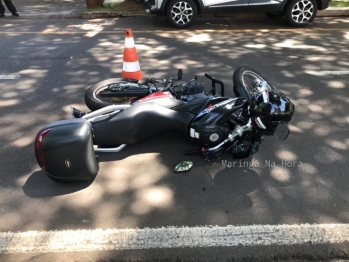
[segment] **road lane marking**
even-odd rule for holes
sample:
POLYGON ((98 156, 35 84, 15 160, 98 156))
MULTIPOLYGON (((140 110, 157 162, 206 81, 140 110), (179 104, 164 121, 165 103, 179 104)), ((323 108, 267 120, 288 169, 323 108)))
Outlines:
POLYGON ((20 77, 20 75, 0 75, 0 80, 8 80, 19 79, 20 77))
POLYGON ((79 252, 88 251, 119 250, 175 248, 208 247, 260 246, 277 245, 292 245, 308 243, 317 244, 343 243, 349 239, 349 224, 302 224, 298 225, 262 225, 214 227, 209 226, 199 227, 172 227, 133 229, 109 229, 50 231, 6 232, 0 233, 0 253, 45 252, 79 252))
POLYGON ((322 76, 327 75, 345 75, 349 74, 349 71, 305 71, 307 74, 316 75, 322 76))
POLYGON ((345 75, 349 74, 349 71, 305 71, 307 74, 314 75, 322 76, 327 75, 345 75))

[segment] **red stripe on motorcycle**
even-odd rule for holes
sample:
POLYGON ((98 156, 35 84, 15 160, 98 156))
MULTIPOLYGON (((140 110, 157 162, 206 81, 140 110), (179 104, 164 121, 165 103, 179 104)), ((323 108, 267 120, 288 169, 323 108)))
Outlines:
POLYGON ((166 91, 164 92, 157 92, 149 95, 139 100, 140 101, 145 101, 154 99, 165 98, 173 98, 173 97, 170 92, 166 91))

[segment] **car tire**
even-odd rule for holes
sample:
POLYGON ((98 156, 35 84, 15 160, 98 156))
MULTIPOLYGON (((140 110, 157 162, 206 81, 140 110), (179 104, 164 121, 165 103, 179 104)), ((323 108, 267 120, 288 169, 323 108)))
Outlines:
POLYGON ((166 15, 167 19, 171 26, 181 29, 188 28, 194 21, 197 17, 197 8, 195 3, 191 0, 172 0, 169 4, 167 8, 166 15))
POLYGON ((317 13, 318 8, 317 4, 315 0, 291 0, 287 5, 285 9, 285 17, 287 21, 291 26, 296 27, 303 27, 311 23, 314 19, 317 13))
POLYGON ((277 18, 281 18, 284 17, 284 13, 280 11, 278 12, 267 12, 265 13, 267 17, 273 19, 277 18))

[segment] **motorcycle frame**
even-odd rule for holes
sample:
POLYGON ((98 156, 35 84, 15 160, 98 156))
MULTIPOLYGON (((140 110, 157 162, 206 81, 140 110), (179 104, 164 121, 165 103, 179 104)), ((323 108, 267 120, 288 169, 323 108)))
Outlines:
MULTIPOLYGON (((125 110, 131 107, 131 105, 112 105, 105 107, 87 114, 81 117, 83 118, 90 122, 92 122, 99 119, 101 117, 105 117, 108 113, 111 117, 113 114, 117 114, 124 110, 125 110)), ((94 151, 98 153, 98 152, 109 153, 114 153, 119 152, 126 147, 127 144, 121 144, 120 146, 113 148, 94 148, 94 151)), ((241 136, 243 132, 237 132, 240 134, 235 134, 235 133, 238 130, 234 130, 234 136, 231 135, 226 139, 219 144, 214 147, 210 148, 208 148, 208 151, 214 151, 219 149, 220 148, 229 141, 232 142, 236 136, 241 136)), ((250 129, 251 125, 251 121, 250 119, 248 123, 246 126, 250 129)), ((222 91, 224 92, 224 87, 223 85, 222 91)))
MULTIPOLYGON (((108 106, 92 112, 81 117, 83 118, 90 122, 96 121, 99 117, 103 117, 107 114, 113 114, 118 113, 132 106, 130 105, 112 105, 108 106)), ((114 148, 94 148, 94 152, 113 153, 120 152, 122 149, 126 147, 126 144, 123 144, 119 146, 114 148)))

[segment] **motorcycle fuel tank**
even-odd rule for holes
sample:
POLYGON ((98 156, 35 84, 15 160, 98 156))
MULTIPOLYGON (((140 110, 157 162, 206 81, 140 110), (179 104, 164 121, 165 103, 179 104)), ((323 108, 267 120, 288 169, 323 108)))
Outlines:
POLYGON ((195 139, 199 139, 202 144, 209 146, 215 145, 219 143, 224 140, 227 136, 230 129, 229 121, 228 120, 231 114, 240 109, 244 105, 246 101, 242 98, 215 98, 210 101, 209 106, 200 112, 195 118, 192 122, 190 126, 190 136, 195 139))

